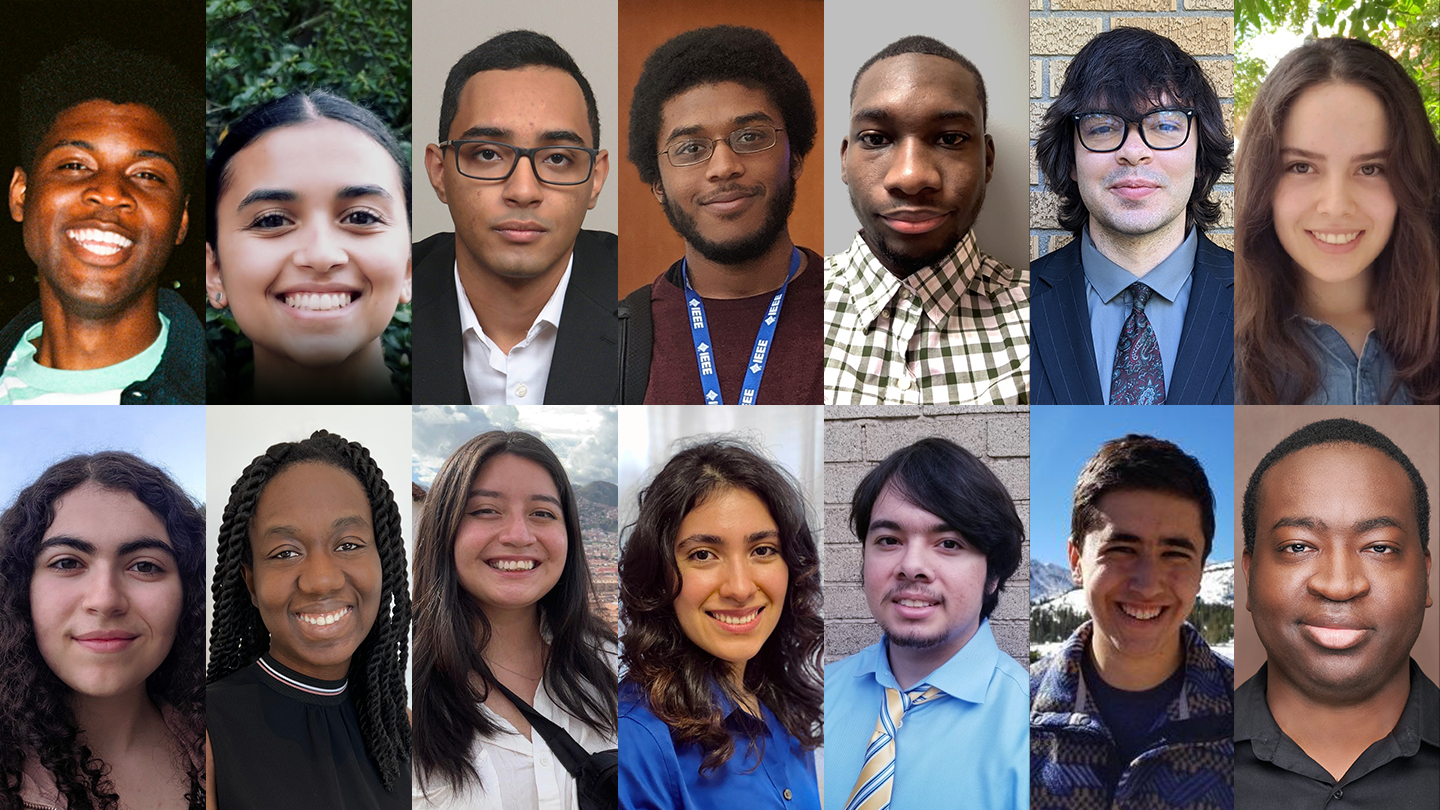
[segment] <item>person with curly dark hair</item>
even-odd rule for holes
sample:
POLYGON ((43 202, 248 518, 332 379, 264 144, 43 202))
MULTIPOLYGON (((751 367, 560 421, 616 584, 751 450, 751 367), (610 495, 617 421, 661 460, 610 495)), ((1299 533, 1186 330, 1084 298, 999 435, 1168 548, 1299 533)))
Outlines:
POLYGON ((622 401, 627 404, 819 404, 822 400, 822 261, 816 253, 792 244, 788 224, 803 163, 814 144, 817 125, 814 102, 804 77, 769 34, 755 29, 724 25, 684 32, 661 45, 646 58, 631 104, 628 154, 685 244, 685 255, 654 282, 627 295, 621 309, 622 401))
POLYGON ((1082 48, 1069 65, 1061 91, 1046 113, 1036 139, 1036 159, 1050 190, 1059 196, 1059 224, 1074 235, 1072 241, 1032 263, 1032 402, 1042 404, 1233 404, 1233 311, 1234 256, 1203 235, 1220 220, 1220 203, 1209 196, 1216 182, 1229 169, 1233 140, 1226 131, 1219 98, 1195 59, 1168 38, 1142 28, 1123 27, 1099 34, 1082 48))
POLYGON ((46 469, 0 517, 0 809, 63 808, 70 810, 117 810, 128 807, 200 809, 206 803, 203 768, 204 521, 194 501, 160 468, 125 452, 102 452, 68 458, 46 469))
POLYGON ((219 531, 207 687, 207 795, 223 808, 408 808, 410 737, 404 680, 408 643, 410 607, 400 513, 382 472, 365 447, 320 429, 307 440, 275 444, 248 465, 232 489, 219 531))
POLYGON ((631 810, 752 806, 755 802, 801 810, 820 807, 814 753, 821 741, 822 688, 820 670, 823 631, 818 551, 806 518, 806 504, 792 478, 758 453, 726 438, 695 445, 676 454, 639 495, 639 514, 625 541, 621 562, 622 679, 620 693, 620 801, 631 810))
MULTIPOLYGON (((528 433, 492 431, 468 440, 444 462, 431 485, 417 531, 415 574, 415 808, 526 810, 539 806, 541 797, 554 797, 561 809, 580 810, 584 787, 559 763, 541 728, 534 727, 526 714, 532 709, 591 754, 616 748, 615 632, 593 611, 593 584, 586 559, 576 496, 560 460, 544 441, 528 433)), ((606 786, 614 802, 614 785, 606 786)))

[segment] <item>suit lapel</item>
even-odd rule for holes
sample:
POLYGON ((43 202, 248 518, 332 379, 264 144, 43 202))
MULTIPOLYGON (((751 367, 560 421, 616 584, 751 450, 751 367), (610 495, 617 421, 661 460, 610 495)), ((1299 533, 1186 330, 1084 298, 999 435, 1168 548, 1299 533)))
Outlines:
POLYGON ((615 310, 618 265, 613 235, 581 231, 577 238, 571 279, 567 289, 545 394, 545 404, 602 404, 618 401, 618 322, 615 310))
POLYGON ((415 293, 412 320, 412 397, 415 404, 471 404, 463 369, 463 352, 459 310, 454 281, 455 245, 453 234, 438 234, 415 246, 418 253, 430 248, 414 269, 413 278, 415 293))
POLYGON ((1216 246, 1201 233, 1190 297, 1186 312, 1177 356, 1165 404, 1207 404, 1233 401, 1233 393, 1219 391, 1233 362, 1234 342, 1233 287, 1234 278, 1233 255, 1216 246))
POLYGON ((1032 305, 1034 351, 1039 355, 1053 387, 1058 404, 1103 404, 1086 302, 1085 278, 1081 267, 1078 241, 1073 240, 1058 251, 1037 272, 1037 278, 1052 289, 1032 305))

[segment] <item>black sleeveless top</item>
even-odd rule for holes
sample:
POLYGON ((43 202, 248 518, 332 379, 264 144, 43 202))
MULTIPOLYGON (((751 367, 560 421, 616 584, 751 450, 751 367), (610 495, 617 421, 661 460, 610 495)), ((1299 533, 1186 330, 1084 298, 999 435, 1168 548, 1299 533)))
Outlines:
POLYGON ((259 808, 270 810, 377 810, 409 807, 409 768, 403 767, 392 790, 386 792, 379 774, 364 745, 357 714, 345 681, 321 681, 282 666, 266 653, 258 662, 207 686, 207 729, 213 757, 215 793, 220 810, 259 808))

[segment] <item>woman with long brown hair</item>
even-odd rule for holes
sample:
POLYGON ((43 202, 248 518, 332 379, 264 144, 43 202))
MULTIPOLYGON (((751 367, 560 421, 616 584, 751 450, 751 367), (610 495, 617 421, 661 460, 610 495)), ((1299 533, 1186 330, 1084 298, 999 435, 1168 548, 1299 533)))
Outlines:
POLYGON ((1431 404, 1440 401, 1440 218, 1440 150, 1415 84, 1393 58, 1369 43, 1333 37, 1308 43, 1283 57, 1260 88, 1241 134, 1236 173, 1236 347, 1239 401, 1252 404, 1431 404))

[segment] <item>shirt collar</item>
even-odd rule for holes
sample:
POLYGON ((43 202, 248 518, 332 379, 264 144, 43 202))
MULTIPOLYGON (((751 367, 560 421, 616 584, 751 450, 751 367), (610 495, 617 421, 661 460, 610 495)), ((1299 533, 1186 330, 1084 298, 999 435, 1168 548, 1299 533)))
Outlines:
MULTIPOLYGON (((1391 735, 1403 756, 1412 756, 1417 750, 1422 740, 1430 745, 1440 747, 1440 689, 1430 682, 1413 658, 1409 661, 1410 689, 1404 709, 1391 735)), ((1267 761, 1271 760, 1284 735, 1274 718, 1267 701, 1268 679, 1268 662, 1236 691, 1235 742, 1250 740, 1257 756, 1267 761)))
POLYGON ((1135 282, 1142 281, 1165 300, 1173 302, 1194 268, 1198 247, 1198 230, 1192 227, 1184 241, 1168 256, 1142 278, 1138 278, 1102 254, 1094 244, 1087 226, 1081 233, 1080 244, 1083 271, 1090 285, 1103 302, 1108 304, 1135 282))
MULTIPOLYGON (((984 619, 964 647, 924 679, 923 683, 937 688, 949 696, 976 704, 984 704, 998 657, 1003 654, 997 647, 988 619, 984 619)), ((856 676, 870 676, 883 687, 900 690, 888 660, 888 637, 884 637, 881 642, 866 649, 856 676)))
POLYGON ((850 247, 836 257, 836 264, 846 276, 847 285, 863 328, 868 333, 902 286, 909 289, 919 300, 929 320, 937 326, 943 326, 968 289, 991 298, 1014 286, 1014 270, 995 261, 985 262, 972 231, 966 233, 953 250, 938 262, 923 268, 902 281, 890 273, 873 253, 861 234, 857 234, 850 247))
MULTIPOLYGON (((527 332, 526 342, 533 339, 541 327, 548 325, 558 330, 566 293, 573 269, 574 254, 573 250, 564 273, 559 283, 527 332)), ((459 275, 457 262, 454 266, 454 278, 459 309, 462 336, 472 330, 486 345, 493 345, 493 341, 485 334, 469 301, 459 275)))

